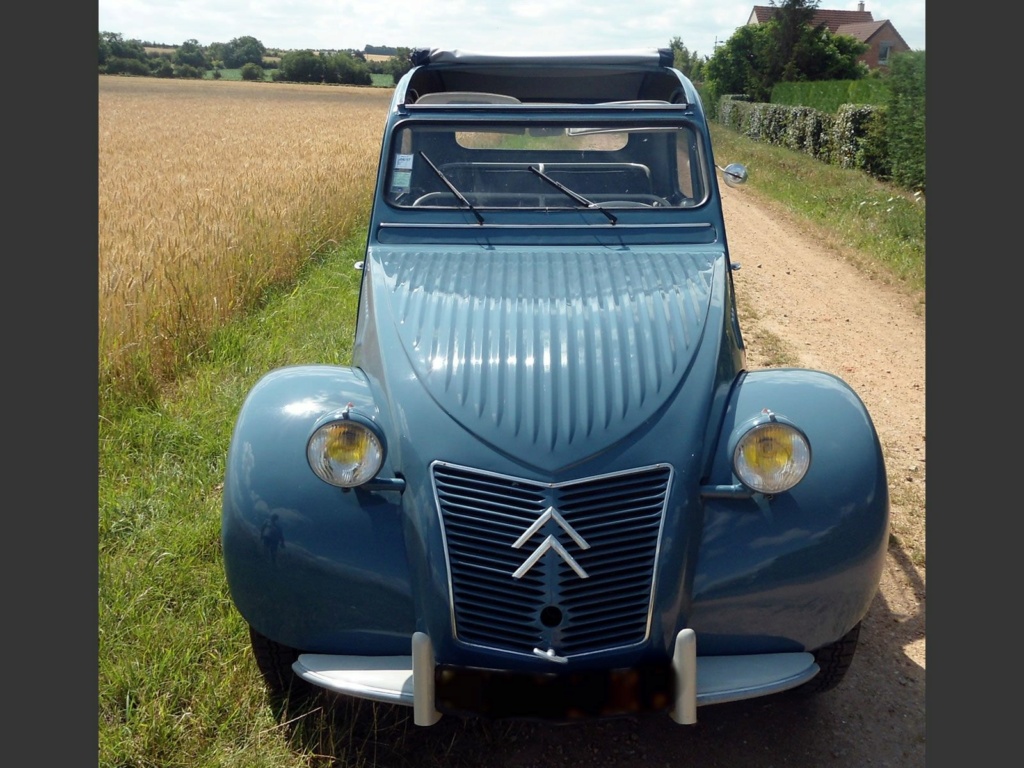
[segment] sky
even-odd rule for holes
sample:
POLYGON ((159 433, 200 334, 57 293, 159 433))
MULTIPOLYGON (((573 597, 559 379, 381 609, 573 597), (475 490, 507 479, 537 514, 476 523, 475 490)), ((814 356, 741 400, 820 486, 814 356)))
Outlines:
MULTIPOLYGON (((175 45, 194 38, 201 46, 245 36, 255 37, 267 48, 290 50, 304 49, 363 50, 367 45, 412 48, 456 48, 468 51, 491 52, 531 51, 536 52, 610 50, 665 47, 677 36, 691 53, 710 57, 717 43, 725 42, 748 19, 754 5, 769 5, 768 0, 642 0, 437 0, 190 0, 98 0, 98 32, 120 33, 124 39, 175 45)), ((925 0, 863 0, 875 21, 889 20, 912 50, 925 49, 925 0)), ((858 0, 820 0, 819 9, 858 10, 858 0)))

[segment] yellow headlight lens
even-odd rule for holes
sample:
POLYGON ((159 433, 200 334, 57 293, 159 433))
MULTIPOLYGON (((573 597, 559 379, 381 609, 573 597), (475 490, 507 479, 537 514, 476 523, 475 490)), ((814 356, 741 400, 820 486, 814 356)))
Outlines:
POLYGON ((315 474, 326 482, 341 487, 354 487, 365 483, 375 477, 383 464, 384 450, 382 441, 372 429, 356 420, 346 419, 326 424, 318 429, 311 438, 307 447, 307 458, 315 474))
POLYGON ((790 489, 802 480, 810 465, 810 447, 804 435, 793 426, 772 420, 755 426, 737 442, 733 458, 734 471, 743 484, 758 492, 769 494, 780 493, 790 489))

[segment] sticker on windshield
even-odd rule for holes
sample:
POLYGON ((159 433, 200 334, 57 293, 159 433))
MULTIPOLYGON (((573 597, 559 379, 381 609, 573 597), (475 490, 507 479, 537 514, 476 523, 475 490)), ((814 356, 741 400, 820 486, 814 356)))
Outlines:
POLYGON ((395 171, 393 174, 391 188, 392 192, 400 192, 407 191, 411 185, 411 171, 395 171))
POLYGON ((408 191, 411 185, 411 170, 413 166, 413 154, 395 154, 391 183, 391 194, 400 194, 408 191))

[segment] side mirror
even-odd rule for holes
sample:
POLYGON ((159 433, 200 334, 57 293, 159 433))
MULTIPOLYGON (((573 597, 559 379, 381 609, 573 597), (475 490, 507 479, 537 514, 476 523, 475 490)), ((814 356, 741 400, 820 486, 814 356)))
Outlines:
POLYGON ((741 185, 747 182, 748 176, 747 168, 743 164, 737 163, 731 163, 724 168, 717 166, 719 171, 722 173, 723 179, 728 186, 733 187, 741 185))

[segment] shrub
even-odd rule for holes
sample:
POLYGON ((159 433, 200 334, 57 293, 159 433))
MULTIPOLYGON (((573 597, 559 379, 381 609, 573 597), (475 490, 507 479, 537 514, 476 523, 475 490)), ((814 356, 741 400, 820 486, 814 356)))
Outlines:
POLYGON ((201 79, 203 76, 203 70, 187 64, 178 66, 175 70, 175 75, 180 78, 185 79, 201 79))
POLYGON ((860 168, 860 162, 863 156, 862 145, 866 131, 866 126, 870 122, 874 107, 861 105, 845 104, 837 111, 830 135, 831 150, 830 155, 832 163, 844 168, 860 168))
POLYGON ((152 74, 157 77, 166 78, 173 78, 175 75, 174 68, 169 58, 163 58, 151 65, 152 67, 152 74))
POLYGON ((150 75, 150 69, 148 65, 145 61, 138 59, 129 59, 113 56, 107 58, 105 66, 103 69, 107 74, 125 74, 146 76, 150 75))
POLYGON ((251 62, 249 62, 242 66, 240 70, 240 76, 243 80, 250 81, 261 81, 265 79, 265 73, 262 67, 251 62))
POLYGON ((744 96, 726 95, 721 98, 717 111, 719 122, 745 135, 749 135, 748 131, 753 110, 753 106, 744 96))
POLYGON ((906 76, 904 85, 894 84, 891 92, 895 106, 843 103, 834 115, 808 106, 795 106, 743 101, 744 96, 724 95, 717 103, 717 121, 750 139, 803 152, 820 161, 846 168, 859 170, 883 181, 890 181, 909 189, 925 192, 924 163, 924 84, 923 67, 912 61, 906 67, 913 70, 906 76))
POLYGON ((887 106, 875 107, 864 125, 864 134, 857 154, 857 166, 874 177, 884 181, 891 180, 891 156, 889 152, 887 106))
POLYGON ((820 111, 834 114, 843 104, 860 104, 883 105, 889 97, 889 81, 876 78, 862 78, 854 80, 806 81, 780 82, 773 87, 769 103, 791 106, 811 107, 820 111))
POLYGON ((789 108, 780 105, 762 104, 753 113, 751 119, 751 127, 754 135, 759 141, 778 146, 785 145, 787 129, 791 112, 789 108))
POLYGON ((924 192, 926 183, 925 155, 925 51, 915 51, 894 55, 891 65, 889 115, 887 132, 888 149, 891 162, 891 171, 893 183, 924 192))
POLYGON ((796 111, 795 120, 801 126, 793 132, 800 138, 800 145, 793 147, 819 160, 827 161, 829 149, 828 139, 834 120, 830 114, 811 108, 801 108, 796 111))

